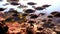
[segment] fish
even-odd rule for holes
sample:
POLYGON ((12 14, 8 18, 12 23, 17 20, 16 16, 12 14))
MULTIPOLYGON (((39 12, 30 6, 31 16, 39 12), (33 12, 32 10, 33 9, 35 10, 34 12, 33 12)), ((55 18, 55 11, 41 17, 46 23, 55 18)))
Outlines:
POLYGON ((26 4, 31 5, 35 5, 37 4, 33 2, 29 2, 26 4))
POLYGON ((0 8, 0 11, 3 11, 7 8, 0 8))
POLYGON ((45 15, 45 13, 40 13, 40 15, 45 15))
POLYGON ((50 6, 52 5, 44 5, 41 7, 45 7, 45 8, 50 6))
POLYGON ((25 5, 21 5, 16 8, 25 8, 29 7, 25 5))
POLYGON ((37 15, 31 15, 31 17, 29 18, 34 19, 38 17, 38 15, 37 15))
POLYGON ((28 13, 34 13, 36 11, 32 9, 27 9, 23 12, 28 13))
POLYGON ((47 18, 53 18, 53 16, 52 15, 48 15, 47 18))
POLYGON ((9 4, 14 5, 18 5, 20 4, 16 2, 12 2, 9 4))
POLYGON ((22 16, 27 16, 28 14, 27 13, 23 13, 22 16))
POLYGON ((10 17, 10 18, 5 19, 5 22, 11 22, 13 18, 10 17))
POLYGON ((19 0, 7 0, 7 2, 19 2, 19 0))
POLYGON ((34 21, 30 21, 32 20, 28 21, 29 24, 30 22, 30 26, 35 26, 32 24, 36 22, 34 21))
POLYGON ((33 9, 38 10, 42 10, 46 8, 42 7, 36 7, 33 9))
POLYGON ((44 19, 43 18, 42 22, 46 22, 48 20, 44 19))
POLYGON ((36 23, 33 21, 28 21, 28 23, 36 23))
POLYGON ((18 11, 13 9, 12 7, 8 12, 10 13, 14 13, 17 14, 18 12, 18 11))
POLYGON ((55 17, 60 17, 60 13, 58 13, 53 16, 55 17))
POLYGON ((48 19, 48 21, 52 21, 52 19, 48 19))
POLYGON ((51 12, 50 14, 54 15, 60 12, 57 11, 53 11, 55 12, 51 12))
POLYGON ((15 17, 18 16, 20 16, 16 14, 11 15, 15 17))

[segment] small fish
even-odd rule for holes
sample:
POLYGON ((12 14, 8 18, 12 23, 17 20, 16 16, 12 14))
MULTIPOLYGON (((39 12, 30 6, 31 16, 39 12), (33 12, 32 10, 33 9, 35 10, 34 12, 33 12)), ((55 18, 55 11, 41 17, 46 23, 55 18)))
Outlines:
POLYGON ((51 12, 50 14, 54 15, 60 12, 57 11, 53 11, 55 12, 51 12))
POLYGON ((55 17, 60 17, 60 13, 58 13, 53 16, 55 17))
POLYGON ((35 5, 37 4, 33 2, 29 2, 26 4, 31 5, 35 5))
POLYGON ((0 11, 3 11, 7 8, 0 8, 0 11))
POLYGON ((15 17, 19 15, 16 14, 11 15, 15 17))
POLYGON ((40 7, 35 7, 35 10, 42 10, 46 8, 40 7))
POLYGON ((24 5, 20 5, 20 6, 17 7, 19 8, 26 8, 28 7, 24 5))
POLYGON ((46 22, 48 20, 44 19, 43 18, 42 22, 46 22))
POLYGON ((49 18, 53 18, 53 16, 51 15, 46 16, 49 18))
POLYGON ((28 21, 29 24, 30 22, 30 26, 35 26, 32 24, 36 22, 34 21, 28 21))
POLYGON ((20 4, 16 2, 12 2, 9 4, 14 5, 18 5, 20 4))
POLYGON ((52 19, 48 19, 48 21, 52 21, 52 19))
POLYGON ((28 21, 28 23, 36 23, 33 21, 28 21))
POLYGON ((29 14, 23 13, 22 16, 27 16, 29 14))
POLYGON ((48 26, 50 26, 50 28, 52 28, 56 25, 52 23, 48 26))
POLYGON ((7 0, 7 2, 19 2, 19 0, 7 0))
POLYGON ((10 13, 13 12, 11 13, 16 13, 17 14, 18 13, 16 9, 15 11, 12 7, 8 12, 10 13))
POLYGON ((38 17, 37 15, 31 15, 30 19, 31 18, 34 19, 38 17))
POLYGON ((32 9, 28 9, 24 11, 26 12, 24 13, 32 13, 36 11, 32 9))
POLYGON ((7 22, 11 22, 13 18, 8 18, 4 21, 7 22))
POLYGON ((45 7, 45 8, 50 6, 52 5, 44 5, 41 7, 45 7))
POLYGON ((16 21, 21 20, 23 20, 18 17, 14 17, 12 20, 16 21))
POLYGON ((45 13, 40 13, 41 15, 45 15, 45 13))

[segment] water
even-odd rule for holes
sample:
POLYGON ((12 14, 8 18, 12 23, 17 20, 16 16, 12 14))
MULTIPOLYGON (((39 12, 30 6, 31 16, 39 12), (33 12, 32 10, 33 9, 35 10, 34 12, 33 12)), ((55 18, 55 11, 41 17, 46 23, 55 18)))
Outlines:
MULTIPOLYGON (((46 14, 49 14, 53 11, 60 11, 60 0, 20 0, 19 3, 23 4, 21 5, 26 5, 29 7, 27 8, 33 8, 31 6, 27 5, 28 4, 26 3, 31 1, 32 2, 36 2, 38 4, 34 6, 41 6, 45 4, 49 4, 53 5, 41 11, 48 13, 46 14)), ((18 12, 22 12, 23 9, 20 9, 16 7, 18 6, 6 5, 8 6, 3 6, 3 4, 7 3, 6 0, 4 0, 0 2, 0 8, 3 7, 3 8, 7 8, 4 12, 9 10, 11 8, 15 8, 13 9, 20 11, 18 12)), ((35 12, 38 13, 40 13, 40 11, 35 12)))

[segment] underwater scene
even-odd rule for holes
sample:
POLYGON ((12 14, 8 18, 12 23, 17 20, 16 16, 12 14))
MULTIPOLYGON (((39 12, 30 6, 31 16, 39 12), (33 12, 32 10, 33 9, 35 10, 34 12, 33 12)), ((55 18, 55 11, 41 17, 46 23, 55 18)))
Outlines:
POLYGON ((60 0, 0 0, 0 34, 60 34, 60 0))

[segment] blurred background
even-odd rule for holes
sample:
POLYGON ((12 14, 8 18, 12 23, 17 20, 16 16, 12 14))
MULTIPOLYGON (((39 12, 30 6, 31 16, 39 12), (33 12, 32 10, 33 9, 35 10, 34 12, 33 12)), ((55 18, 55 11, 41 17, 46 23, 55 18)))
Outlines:
MULTIPOLYGON (((60 11, 60 0, 19 0, 19 3, 23 4, 21 5, 25 5, 30 6, 27 8, 33 8, 31 6, 27 5, 27 2, 34 2, 38 4, 35 6, 41 6, 47 4, 53 5, 49 7, 44 10, 41 10, 47 12, 47 14, 49 14, 53 11, 60 11)), ((0 8, 3 7, 4 8, 8 8, 4 11, 7 11, 11 8, 17 9, 19 12, 22 12, 22 9, 18 9, 17 6, 10 6, 12 5, 3 6, 3 4, 8 3, 7 0, 0 0, 0 8)), ((37 11, 38 14, 40 11, 37 11)))

